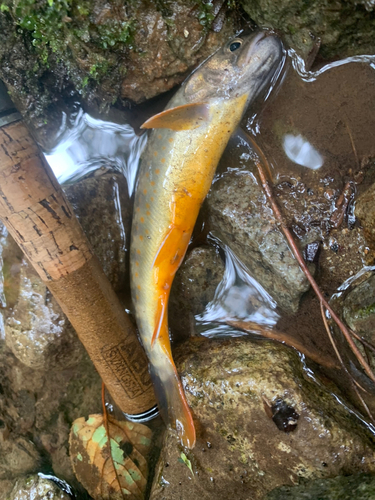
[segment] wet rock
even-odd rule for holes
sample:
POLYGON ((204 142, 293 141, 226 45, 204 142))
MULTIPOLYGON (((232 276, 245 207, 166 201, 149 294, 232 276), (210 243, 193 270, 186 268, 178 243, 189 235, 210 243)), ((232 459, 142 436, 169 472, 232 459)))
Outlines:
POLYGON ((324 3, 319 0, 310 1, 303 10, 298 0, 278 2, 277 6, 269 0, 262 0, 256 3, 249 0, 242 0, 241 4, 249 16, 260 25, 266 25, 282 31, 286 36, 287 42, 301 54, 304 58, 312 63, 311 56, 315 44, 321 44, 320 52, 323 57, 328 58, 345 57, 356 54, 374 53, 375 47, 370 35, 373 28, 368 14, 374 10, 374 3, 366 0, 358 2, 354 0, 347 2, 337 1, 333 9, 324 9, 324 3))
POLYGON ((84 351, 79 365, 64 369, 46 371, 29 368, 19 361, 6 347, 4 342, 0 342, 0 434, 5 436, 0 445, 0 479, 4 478, 8 479, 31 472, 44 470, 38 458, 40 453, 43 457, 43 464, 49 470, 53 469, 55 474, 67 481, 75 487, 79 487, 72 470, 68 453, 68 435, 71 424, 76 418, 101 411, 101 380, 87 354, 84 351), (14 455, 18 461, 16 469, 8 462, 14 455), (17 447, 20 439, 21 446, 17 447))
POLYGON ((205 11, 204 4, 191 5, 180 0, 170 3, 161 9, 155 8, 154 3, 139 2, 137 18, 139 22, 134 38, 135 50, 129 53, 127 72, 121 87, 121 95, 134 101, 139 102, 164 92, 182 81, 189 70, 198 62, 203 60, 210 55, 234 33, 234 25, 232 19, 227 16, 219 32, 204 29, 199 17, 205 14, 214 17, 214 13, 205 11))
POLYGON ((373 184, 357 199, 355 206, 355 215, 359 220, 363 228, 367 243, 372 251, 372 256, 374 255, 375 249, 375 205, 374 201, 375 197, 375 184, 373 184))
POLYGON ((71 185, 65 186, 65 193, 94 251, 100 262, 107 277, 116 291, 120 290, 125 286, 128 263, 127 258, 127 251, 129 244, 129 239, 131 223, 131 207, 126 180, 123 175, 112 173, 107 173, 99 176, 91 176, 71 185))
POLYGON ((14 438, 12 434, 9 435, 6 428, 4 428, 0 430, 0 479, 10 479, 29 472, 33 472, 37 470, 41 463, 41 458, 34 444, 30 440, 20 436, 14 438))
POLYGON ((375 343, 375 275, 371 272, 365 274, 370 275, 361 282, 353 286, 343 301, 342 315, 347 325, 356 333, 371 343, 375 343))
POLYGON ((278 228, 272 211, 266 200, 266 196, 252 172, 244 170, 240 172, 232 172, 225 175, 213 185, 207 199, 207 206, 209 217, 209 223, 214 232, 224 243, 228 245, 249 270, 251 275, 265 288, 276 301, 281 308, 289 312, 296 312, 298 308, 300 297, 310 287, 307 280, 290 250, 284 236, 278 228))
POLYGON ((56 301, 36 272, 27 261, 23 260, 20 269, 20 287, 18 299, 5 323, 5 334, 6 344, 20 361, 31 368, 48 370, 54 368, 64 369, 78 363, 82 356, 82 346, 73 328, 56 301))
POLYGON ((174 280, 170 296, 168 317, 169 325, 173 334, 177 340, 181 340, 189 336, 194 334, 195 315, 202 313, 209 302, 213 299, 216 288, 223 276, 224 272, 224 264, 216 249, 205 247, 200 247, 192 250, 178 271, 174 280))
POLYGON ((12 489, 13 489, 14 481, 8 480, 0 480, 0 500, 8 500, 9 497, 8 496, 12 489))
POLYGON ((281 485, 292 485, 303 479, 313 479, 360 472, 375 472, 374 438, 364 425, 342 406, 331 393, 316 384, 303 369, 296 354, 284 347, 267 342, 254 342, 239 340, 209 342, 197 340, 183 346, 176 357, 189 404, 192 408, 198 436, 196 447, 186 454, 192 470, 181 459, 182 449, 176 445, 176 438, 171 432, 167 435, 157 469, 151 495, 152 500, 179 498, 227 499, 229 494, 242 499, 262 499, 267 492, 281 485))
POLYGON ((54 482, 46 477, 39 475, 32 475, 17 480, 9 496, 9 500, 46 500, 44 499, 53 500, 70 500, 71 498, 68 491, 64 491, 54 482))
POLYGON ((266 496, 264 500, 315 500, 319 499, 330 500, 350 500, 354 499, 361 500, 369 500, 375 497, 375 476, 364 474, 360 474, 347 477, 340 476, 332 479, 319 479, 302 485, 291 487, 282 487, 273 491, 266 496))

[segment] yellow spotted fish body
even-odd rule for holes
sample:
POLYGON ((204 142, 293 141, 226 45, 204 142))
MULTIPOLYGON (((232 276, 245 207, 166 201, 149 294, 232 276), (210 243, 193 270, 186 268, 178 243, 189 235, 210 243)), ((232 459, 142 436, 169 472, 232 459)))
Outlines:
POLYGON ((131 249, 131 287, 137 322, 143 344, 150 361, 150 369, 162 415, 177 431, 183 445, 192 448, 195 443, 195 430, 193 420, 171 355, 167 316, 168 300, 173 278, 184 257, 200 207, 210 188, 216 167, 231 135, 237 127, 248 104, 271 79, 280 65, 283 52, 281 43, 278 38, 264 31, 250 36, 232 40, 199 67, 189 78, 169 103, 166 110, 144 124, 144 128, 154 128, 141 163, 134 207, 131 249))

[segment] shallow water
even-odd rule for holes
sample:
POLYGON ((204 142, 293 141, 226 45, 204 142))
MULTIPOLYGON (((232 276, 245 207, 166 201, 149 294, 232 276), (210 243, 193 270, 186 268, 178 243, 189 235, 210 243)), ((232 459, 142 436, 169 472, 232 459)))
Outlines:
POLYGON ((127 123, 120 125, 115 123, 94 118, 80 110, 72 124, 67 124, 65 114, 62 121, 62 132, 57 146, 52 150, 44 153, 60 184, 74 183, 98 169, 111 170, 122 173, 128 182, 129 195, 133 193, 140 156, 147 142, 147 134, 137 136, 131 126, 127 123))

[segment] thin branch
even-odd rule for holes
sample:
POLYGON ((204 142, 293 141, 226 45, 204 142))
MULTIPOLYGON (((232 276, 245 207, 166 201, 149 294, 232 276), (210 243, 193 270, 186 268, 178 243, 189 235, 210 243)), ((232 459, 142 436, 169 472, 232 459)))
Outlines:
MULTIPOLYGON (((263 188, 272 207, 275 216, 285 236, 296 259, 311 285, 319 300, 329 312, 332 318, 336 323, 343 334, 355 356, 371 380, 375 383, 375 376, 370 367, 353 340, 348 329, 342 321, 332 309, 324 297, 321 291, 309 270, 289 230, 285 224, 279 208, 273 197, 271 188, 265 175, 260 161, 255 156, 254 161, 257 167, 259 175, 263 188)), ((264 164, 268 165, 268 161, 260 148, 249 134, 246 134, 255 151, 264 164)))
POLYGON ((264 337, 284 344, 297 350, 313 361, 330 369, 338 369, 341 367, 331 357, 325 356, 320 353, 309 349, 300 342, 283 332, 262 326, 254 322, 248 321, 225 321, 225 323, 238 329, 250 333, 256 332, 264 337))

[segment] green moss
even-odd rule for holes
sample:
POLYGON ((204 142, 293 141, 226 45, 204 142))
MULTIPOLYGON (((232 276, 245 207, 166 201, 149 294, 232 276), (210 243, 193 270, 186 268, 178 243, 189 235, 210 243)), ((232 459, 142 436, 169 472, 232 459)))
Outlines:
POLYGON ((24 35, 31 43, 31 49, 37 57, 37 65, 41 68, 53 68, 56 64, 63 63, 71 80, 79 91, 84 91, 91 81, 100 81, 104 76, 113 71, 118 71, 117 55, 107 52, 113 49, 117 53, 129 48, 132 42, 136 23, 134 19, 126 17, 125 10, 118 11, 114 3, 103 9, 102 18, 92 12, 93 5, 87 0, 42 0, 37 2, 33 0, 5 0, 0 7, 1 12, 7 12, 13 22, 23 31, 24 35))
POLYGON ((356 319, 364 319, 375 313, 375 303, 373 303, 366 307, 362 308, 357 311, 356 311, 354 315, 356 319))
POLYGON ((106 24, 97 26, 98 32, 100 36, 100 43, 102 48, 106 49, 109 47, 113 47, 119 43, 129 44, 133 38, 132 34, 134 29, 135 23, 134 19, 128 22, 114 19, 106 24))
POLYGON ((199 23, 203 26, 208 29, 211 27, 212 23, 215 18, 215 16, 213 12, 213 3, 209 0, 207 1, 203 1, 199 3, 199 10, 198 17, 199 23))

